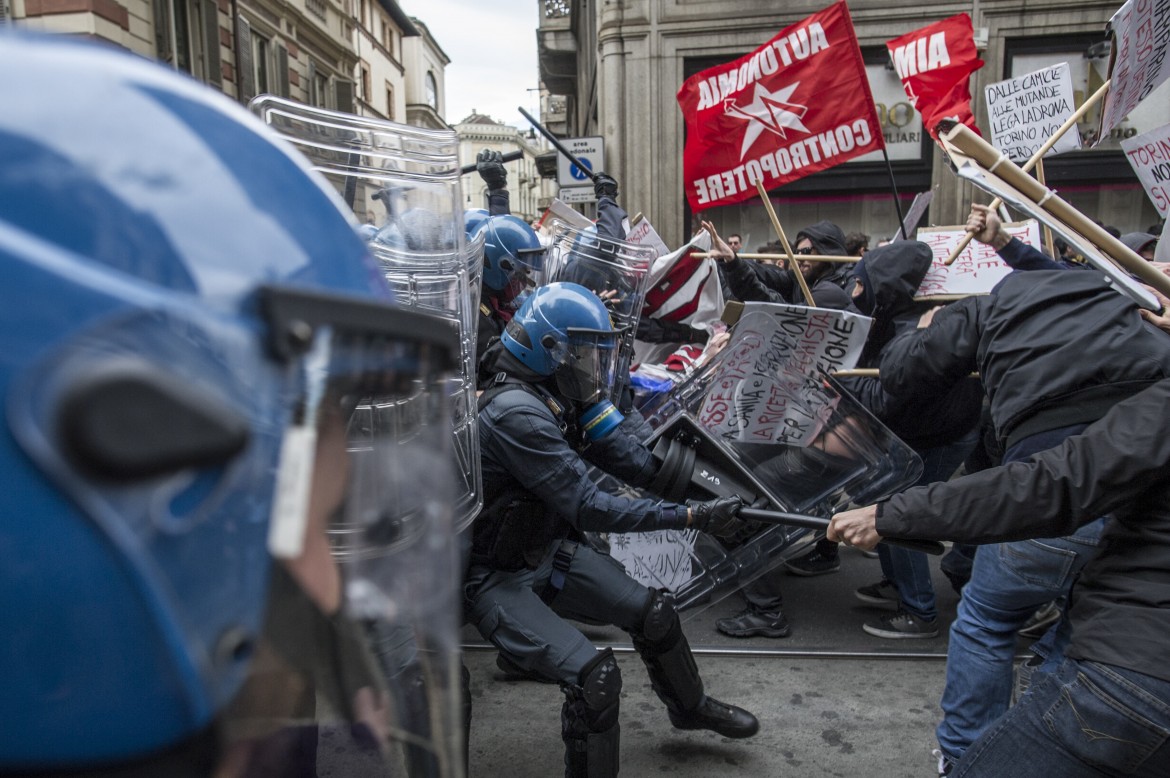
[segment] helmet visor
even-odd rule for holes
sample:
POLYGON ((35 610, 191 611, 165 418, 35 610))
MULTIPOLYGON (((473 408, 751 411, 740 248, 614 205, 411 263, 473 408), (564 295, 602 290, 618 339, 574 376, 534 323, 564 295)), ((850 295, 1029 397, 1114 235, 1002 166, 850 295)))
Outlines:
POLYGON ((588 404, 608 398, 613 390, 616 375, 619 351, 617 347, 618 333, 611 331, 601 331, 570 328, 568 332, 568 342, 554 354, 558 365, 555 375, 558 389, 566 398, 588 404))

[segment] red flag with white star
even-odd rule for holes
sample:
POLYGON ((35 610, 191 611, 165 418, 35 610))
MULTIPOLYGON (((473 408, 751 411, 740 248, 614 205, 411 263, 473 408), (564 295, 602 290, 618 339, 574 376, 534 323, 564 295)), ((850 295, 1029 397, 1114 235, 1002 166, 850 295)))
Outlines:
POLYGON ((676 96, 686 120, 687 134, 683 169, 687 198, 694 212, 757 197, 756 181, 761 181, 768 190, 884 147, 883 136, 848 8, 843 0, 788 27, 758 49, 734 61, 705 70, 687 79, 676 96))
POLYGON ((969 77, 984 64, 979 58, 974 40, 971 18, 964 12, 887 42, 887 48, 909 99, 922 116, 924 128, 937 140, 937 128, 940 121, 950 119, 963 123, 979 134, 970 106, 969 77))

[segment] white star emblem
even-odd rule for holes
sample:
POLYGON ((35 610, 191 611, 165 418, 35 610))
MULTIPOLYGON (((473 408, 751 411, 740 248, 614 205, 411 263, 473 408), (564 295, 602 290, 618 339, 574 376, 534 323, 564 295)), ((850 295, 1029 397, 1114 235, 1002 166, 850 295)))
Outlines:
POLYGON ((764 131, 772 132, 782 138, 787 138, 786 129, 798 130, 807 133, 811 131, 800 121, 808 110, 807 106, 789 103, 788 100, 799 85, 799 81, 770 93, 758 81, 755 86, 752 102, 742 107, 737 105, 734 98, 724 99, 725 114, 748 122, 741 149, 741 160, 764 131))

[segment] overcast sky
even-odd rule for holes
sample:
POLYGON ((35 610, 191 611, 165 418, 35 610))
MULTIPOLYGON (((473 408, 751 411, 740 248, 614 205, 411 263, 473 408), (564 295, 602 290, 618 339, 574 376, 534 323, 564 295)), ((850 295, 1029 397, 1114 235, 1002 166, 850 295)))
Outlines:
POLYGON ((423 22, 451 61, 445 72, 446 89, 445 104, 447 121, 453 125, 475 111, 524 129, 530 126, 517 110, 520 105, 539 118, 539 97, 534 90, 539 84, 536 50, 536 32, 541 4, 536 0, 399 0, 399 4, 407 14, 423 22))

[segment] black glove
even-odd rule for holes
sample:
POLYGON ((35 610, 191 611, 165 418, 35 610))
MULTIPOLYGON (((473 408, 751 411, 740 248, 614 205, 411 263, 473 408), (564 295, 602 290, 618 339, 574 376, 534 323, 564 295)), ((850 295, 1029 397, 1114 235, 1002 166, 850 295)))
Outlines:
POLYGON ((476 169, 478 173, 490 189, 504 189, 507 185, 507 172, 504 166, 501 152, 488 149, 484 149, 477 155, 476 164, 476 169))
POLYGON ((594 181, 594 191, 597 198, 608 197, 616 201, 618 194, 618 182, 614 178, 603 172, 596 174, 594 181))
POLYGON ((690 512, 690 521, 688 527, 712 534, 718 534, 725 531, 738 521, 738 515, 743 505, 742 499, 738 496, 729 496, 706 501, 687 500, 686 504, 690 512))

